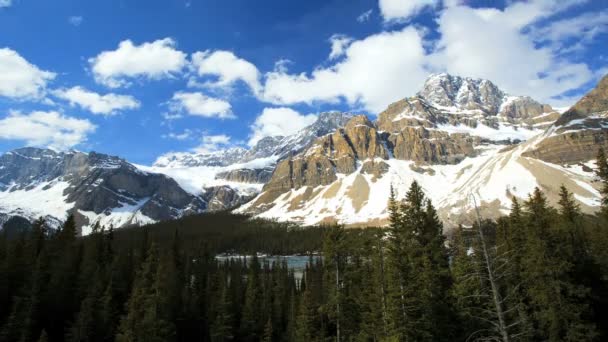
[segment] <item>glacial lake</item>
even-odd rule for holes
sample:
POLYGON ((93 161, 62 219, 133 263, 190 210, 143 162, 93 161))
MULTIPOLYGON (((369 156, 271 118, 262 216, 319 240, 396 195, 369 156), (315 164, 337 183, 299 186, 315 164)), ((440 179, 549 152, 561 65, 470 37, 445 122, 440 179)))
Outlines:
MULTIPOLYGON (((261 264, 268 262, 272 266, 273 263, 280 263, 286 260, 288 268, 292 269, 296 278, 301 279, 303 271, 305 270, 306 266, 310 259, 309 255, 258 255, 258 259, 261 264)), ((218 254, 220 255, 216 255, 216 259, 220 261, 225 261, 233 259, 251 259, 252 256, 223 254, 218 254)), ((312 257, 313 261, 316 261, 322 257, 319 255, 313 255, 312 257)))

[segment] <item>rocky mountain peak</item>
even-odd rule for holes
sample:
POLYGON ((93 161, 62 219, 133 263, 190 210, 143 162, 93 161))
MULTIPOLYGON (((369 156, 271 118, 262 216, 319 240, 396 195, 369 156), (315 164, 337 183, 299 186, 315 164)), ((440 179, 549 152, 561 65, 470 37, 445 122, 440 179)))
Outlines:
POLYGON ((506 94, 490 81, 483 79, 475 79, 467 77, 454 76, 445 73, 433 74, 428 77, 422 89, 418 94, 432 104, 441 107, 454 107, 460 109, 464 109, 473 110, 478 109, 487 112, 496 113, 499 109, 502 102, 506 94))

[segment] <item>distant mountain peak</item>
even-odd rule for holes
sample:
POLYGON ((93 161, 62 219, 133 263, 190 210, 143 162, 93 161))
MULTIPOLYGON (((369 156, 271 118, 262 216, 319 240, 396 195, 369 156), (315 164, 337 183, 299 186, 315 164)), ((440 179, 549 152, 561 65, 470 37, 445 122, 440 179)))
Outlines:
POLYGON ((431 74, 425 82, 423 88, 417 95, 434 105, 441 107, 447 107, 472 110, 478 109, 487 112, 495 113, 499 110, 502 103, 507 94, 490 81, 485 79, 476 79, 468 77, 455 76, 445 73, 431 74))

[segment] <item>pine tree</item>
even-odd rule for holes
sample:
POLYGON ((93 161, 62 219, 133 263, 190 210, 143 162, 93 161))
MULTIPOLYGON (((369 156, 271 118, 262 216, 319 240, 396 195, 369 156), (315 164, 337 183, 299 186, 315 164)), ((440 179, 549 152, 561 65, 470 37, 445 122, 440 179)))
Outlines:
POLYGON ((323 249, 325 260, 325 265, 329 268, 328 272, 330 280, 332 284, 332 291, 330 295, 329 305, 330 309, 327 310, 329 314, 334 320, 336 328, 336 340, 341 341, 341 320, 343 314, 341 308, 343 300, 341 290, 343 286, 342 272, 346 262, 346 254, 345 233, 343 227, 338 226, 329 228, 324 239, 323 249))
POLYGON ((243 339, 250 340, 255 340, 262 336, 263 330, 263 324, 261 318, 260 310, 262 307, 262 286, 260 276, 260 265, 258 257, 254 254, 249 265, 249 271, 247 275, 247 284, 240 329, 240 333, 243 339))
POLYGON ((608 161, 605 154, 603 148, 599 148, 596 163, 597 167, 596 174, 599 178, 601 182, 601 186, 600 191, 602 195, 601 205, 603 214, 608 216, 608 161))
POLYGON ((298 314, 296 318, 295 341, 304 342, 313 341, 315 337, 315 310, 311 290, 307 287, 303 292, 300 300, 298 314))
POLYGON ((220 293, 219 296, 219 300, 216 305, 217 307, 211 328, 213 341, 229 341, 235 339, 233 324, 233 312, 232 301, 229 294, 229 289, 221 276, 218 285, 220 293))
POLYGON ((534 330, 536 337, 551 341, 581 341, 592 340, 595 335, 595 327, 585 319, 588 309, 585 298, 588 292, 584 287, 576 285, 570 278, 572 263, 560 253, 564 242, 562 237, 556 229, 557 224, 554 220, 557 216, 554 210, 547 205, 546 198, 537 187, 525 205, 527 210, 526 241, 525 252, 522 258, 522 274, 534 330))
POLYGON ((137 275, 131 296, 127 304, 127 313, 122 317, 116 338, 116 341, 122 342, 141 341, 170 341, 174 336, 174 328, 171 322, 166 320, 166 314, 163 310, 161 297, 163 293, 159 279, 159 262, 158 249, 154 243, 148 251, 146 259, 137 275))
POLYGON ((406 195, 405 202, 397 208, 392 209, 390 230, 391 236, 390 244, 391 276, 391 294, 393 331, 400 339, 429 340, 442 340, 451 338, 445 334, 449 329, 451 314, 446 308, 446 303, 450 302, 448 291, 451 282, 448 264, 447 254, 442 233, 442 225, 433 206, 426 198, 420 186, 414 180, 406 195))

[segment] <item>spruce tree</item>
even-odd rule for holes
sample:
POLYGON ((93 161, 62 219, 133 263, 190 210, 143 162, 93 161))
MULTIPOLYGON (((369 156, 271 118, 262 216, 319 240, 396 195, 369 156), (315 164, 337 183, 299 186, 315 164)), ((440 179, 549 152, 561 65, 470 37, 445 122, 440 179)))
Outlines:
POLYGON ((601 182, 600 192, 602 193, 601 206, 603 215, 608 216, 608 162, 603 148, 599 148, 596 160, 596 166, 597 164, 596 174, 601 182))
POLYGON ((127 304, 127 311, 121 320, 116 337, 116 341, 120 342, 143 341, 169 341, 173 339, 174 335, 174 329, 171 322, 167 321, 166 314, 163 309, 162 305, 163 301, 161 297, 163 293, 159 279, 159 260, 158 249, 154 243, 147 252, 147 257, 136 277, 131 295, 127 304))
POLYGON ((525 205, 527 210, 526 217, 526 233, 525 252, 522 258, 522 276, 524 283, 530 315, 532 319, 534 332, 537 338, 552 341, 583 341, 592 340, 595 335, 595 328, 586 318, 589 309, 585 299, 589 291, 582 286, 575 284, 571 278, 572 264, 568 257, 561 254, 565 238, 557 228, 556 211, 548 206, 546 199, 537 187, 525 205))

